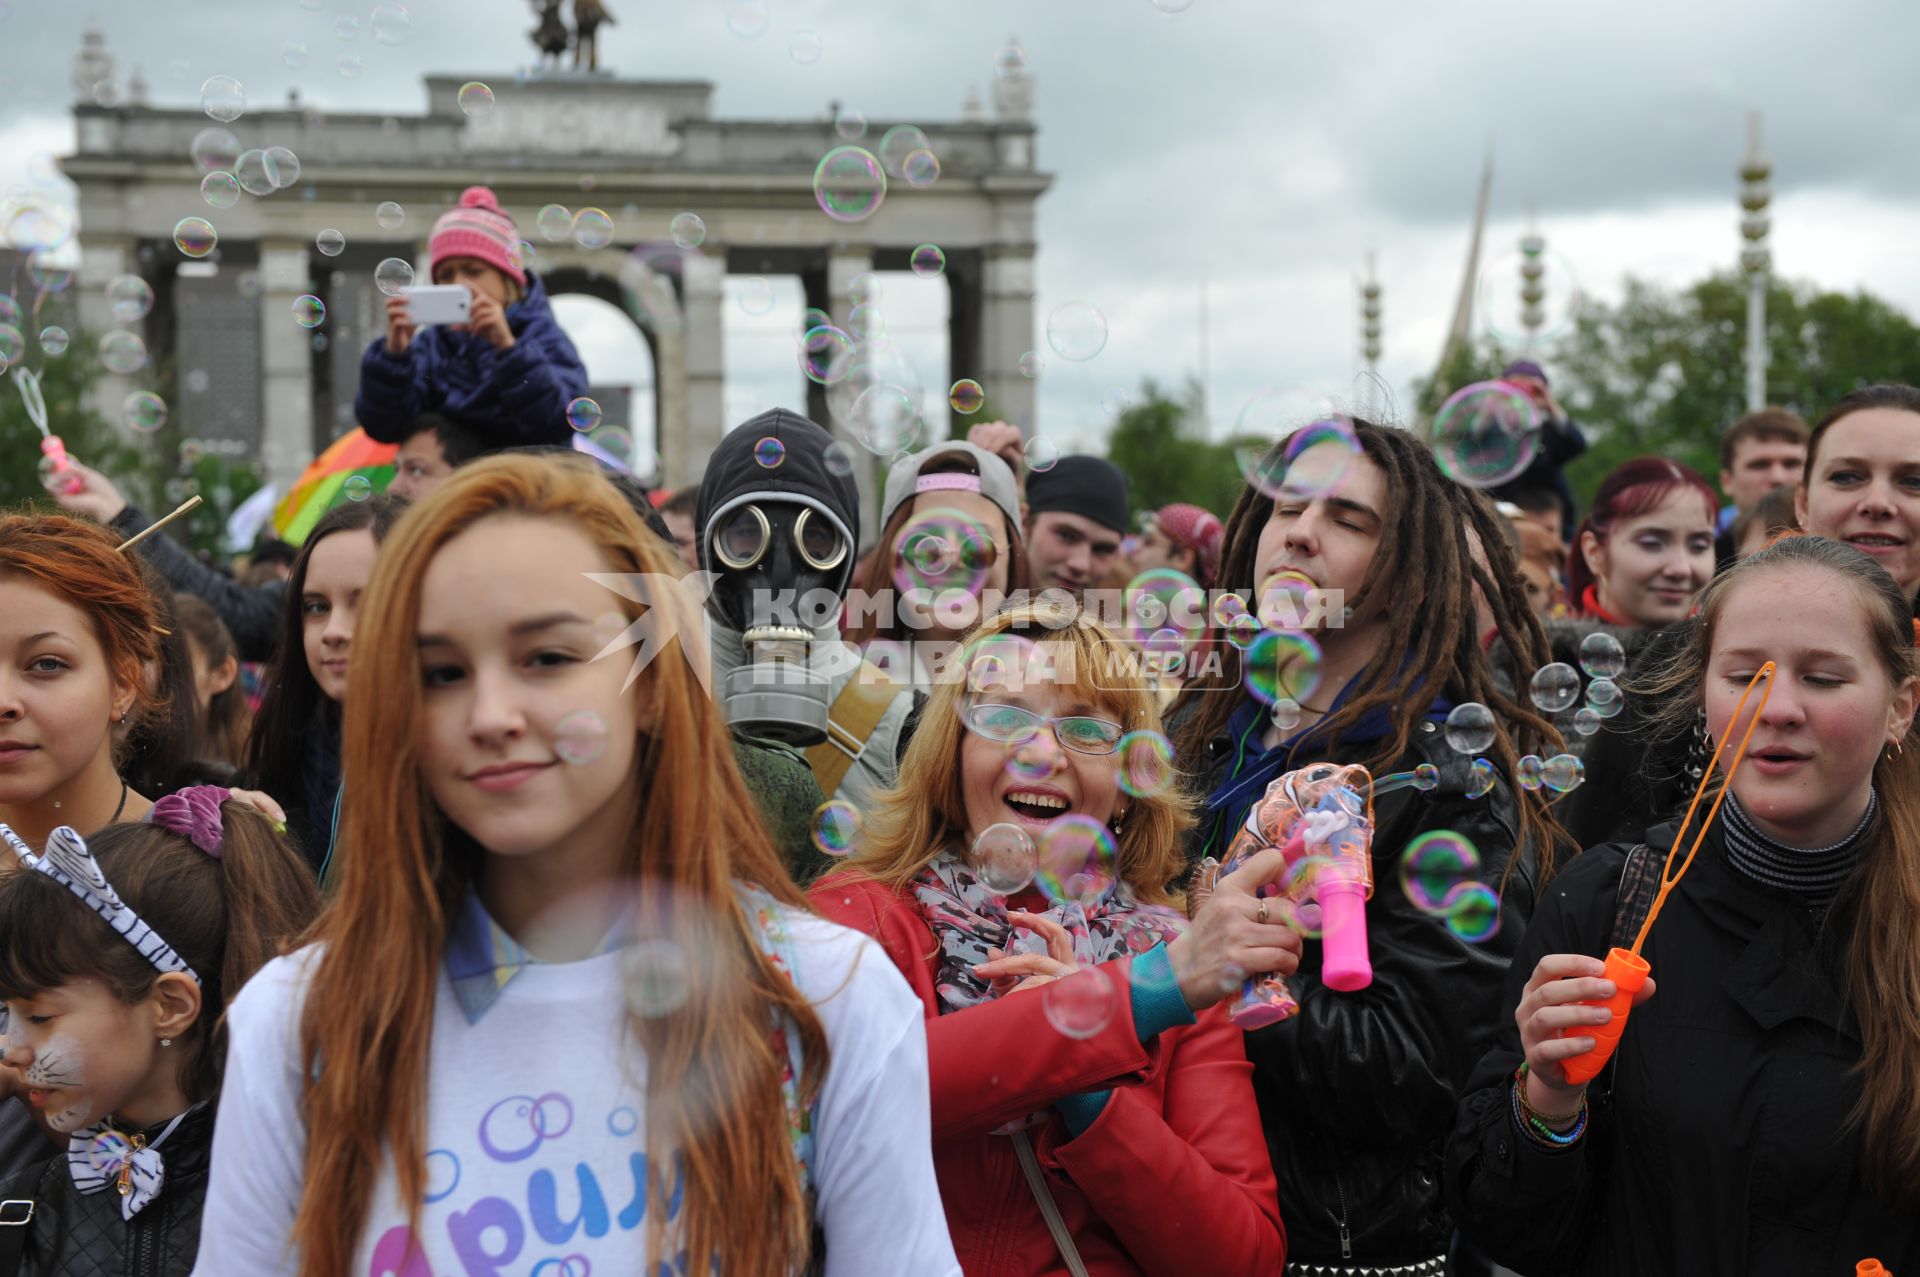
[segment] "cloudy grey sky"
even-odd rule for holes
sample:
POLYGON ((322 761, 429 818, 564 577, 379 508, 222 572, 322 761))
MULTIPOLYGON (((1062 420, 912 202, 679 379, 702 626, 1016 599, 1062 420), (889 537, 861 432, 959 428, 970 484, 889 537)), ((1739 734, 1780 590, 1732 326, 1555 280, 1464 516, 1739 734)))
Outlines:
MULTIPOLYGON (((1358 366, 1355 281, 1373 251, 1385 291, 1384 379, 1399 400, 1434 361, 1458 286, 1475 183, 1490 139, 1496 161, 1487 291, 1511 311, 1512 250, 1532 202, 1559 266, 1591 294, 1615 296, 1624 272, 1684 284, 1737 254, 1736 170, 1749 107, 1764 108, 1776 175, 1774 258, 1783 274, 1837 288, 1867 287, 1920 314, 1919 108, 1910 84, 1920 8, 1902 0, 1708 0, 1573 5, 1562 0, 1190 0, 1061 0, 766 0, 767 29, 750 41, 729 31, 730 1, 610 0, 619 23, 602 34, 602 61, 628 76, 711 79, 720 117, 816 118, 836 99, 880 118, 955 119, 970 86, 990 91, 995 53, 1017 35, 1036 80, 1040 164, 1057 179, 1042 203, 1036 329, 1059 303, 1085 299, 1109 316, 1111 341, 1089 364, 1048 363, 1036 431, 1070 446, 1095 444, 1117 391, 1187 377, 1200 365, 1196 317, 1203 283, 1210 305, 1210 416, 1219 431, 1265 386, 1347 395, 1358 366), (817 32, 823 55, 808 65, 789 56, 794 33, 817 32)), ((112 53, 143 68, 157 102, 188 104, 207 75, 234 74, 256 100, 278 101, 296 84, 312 106, 414 114, 424 109, 425 72, 504 76, 529 59, 525 0, 410 0, 412 36, 397 47, 334 38, 335 15, 366 17, 373 0, 99 0, 95 4, 0 0, 0 193, 29 181, 34 161, 71 143, 69 63, 89 15, 104 24, 112 53), (360 80, 340 79, 332 59, 349 48, 366 63, 360 80), (288 40, 309 45, 307 66, 289 70, 280 54, 288 40)), ((800 303, 794 286, 771 317, 728 307, 729 403, 738 412, 798 397, 788 329, 800 303)), ((886 283, 889 323, 906 332, 929 387, 968 372, 944 367, 942 288, 905 278, 886 283)), ((578 306, 567 314, 598 381, 643 380, 639 343, 615 317, 578 306)))

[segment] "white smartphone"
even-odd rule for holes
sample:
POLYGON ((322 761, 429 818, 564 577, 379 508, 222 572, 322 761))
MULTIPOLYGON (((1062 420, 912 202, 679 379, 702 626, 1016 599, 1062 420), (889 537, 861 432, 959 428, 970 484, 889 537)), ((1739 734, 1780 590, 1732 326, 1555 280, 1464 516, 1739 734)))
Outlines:
POLYGON ((468 323, 472 292, 464 285, 422 285, 407 290, 409 318, 416 325, 457 325, 468 323))

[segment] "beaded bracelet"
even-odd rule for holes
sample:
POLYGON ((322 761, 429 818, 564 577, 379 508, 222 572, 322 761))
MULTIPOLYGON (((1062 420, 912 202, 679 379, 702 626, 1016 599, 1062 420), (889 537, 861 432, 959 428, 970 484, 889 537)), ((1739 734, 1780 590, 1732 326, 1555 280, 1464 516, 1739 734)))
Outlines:
POLYGON ((1512 1110, 1517 1124, 1536 1142, 1551 1147, 1562 1148, 1577 1142, 1586 1129, 1589 1111, 1584 1093, 1579 1107, 1573 1115, 1541 1115, 1529 1105, 1524 1094, 1527 1067, 1524 1061, 1514 1073, 1512 1089, 1512 1110), (1564 1132, 1557 1131, 1545 1120, 1565 1121, 1570 1117, 1576 1119, 1573 1127, 1564 1132))

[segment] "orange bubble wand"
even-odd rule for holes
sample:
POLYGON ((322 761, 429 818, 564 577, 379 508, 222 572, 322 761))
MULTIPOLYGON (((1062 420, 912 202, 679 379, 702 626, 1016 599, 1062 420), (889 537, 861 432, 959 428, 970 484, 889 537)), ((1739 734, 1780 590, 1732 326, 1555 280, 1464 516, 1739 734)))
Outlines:
POLYGON ((1690 867, 1725 798, 1770 695, 1775 666, 1770 660, 1756 672, 1742 695, 1706 769, 1662 867, 1660 887, 1630 949, 1612 948, 1606 960, 1605 978, 1613 982, 1616 992, 1611 998, 1581 1004, 1608 1009, 1612 1019, 1604 1026, 1562 1031, 1561 1036, 1594 1036, 1596 1045, 1586 1052, 1561 1062, 1568 1083, 1583 1086, 1597 1076, 1617 1048, 1635 996, 1650 975, 1650 964, 1640 955, 1643 944, 1666 899, 1690 867), (1671 869, 1681 843, 1752 692, 1762 679, 1766 680, 1760 700, 1728 768, 1726 780, 1714 800, 1677 872, 1671 869))

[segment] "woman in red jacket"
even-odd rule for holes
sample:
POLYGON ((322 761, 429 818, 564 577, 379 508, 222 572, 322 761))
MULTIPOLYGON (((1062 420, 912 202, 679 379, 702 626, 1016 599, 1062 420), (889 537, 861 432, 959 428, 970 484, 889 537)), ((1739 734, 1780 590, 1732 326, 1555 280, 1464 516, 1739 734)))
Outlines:
POLYGON ((876 937, 926 1005, 936 1170, 956 1250, 969 1277, 1281 1272, 1286 1241, 1240 1033, 1218 1005, 1248 973, 1295 968, 1301 941, 1253 890, 1282 871, 1275 851, 1226 879, 1188 924, 1166 886, 1183 868, 1178 835, 1192 819, 1152 738, 1160 724, 1152 690, 1120 642, 1092 619, 1033 603, 989 619, 967 641, 956 678, 937 684, 901 766, 899 784, 869 818, 856 855, 810 893, 825 916, 876 937))

